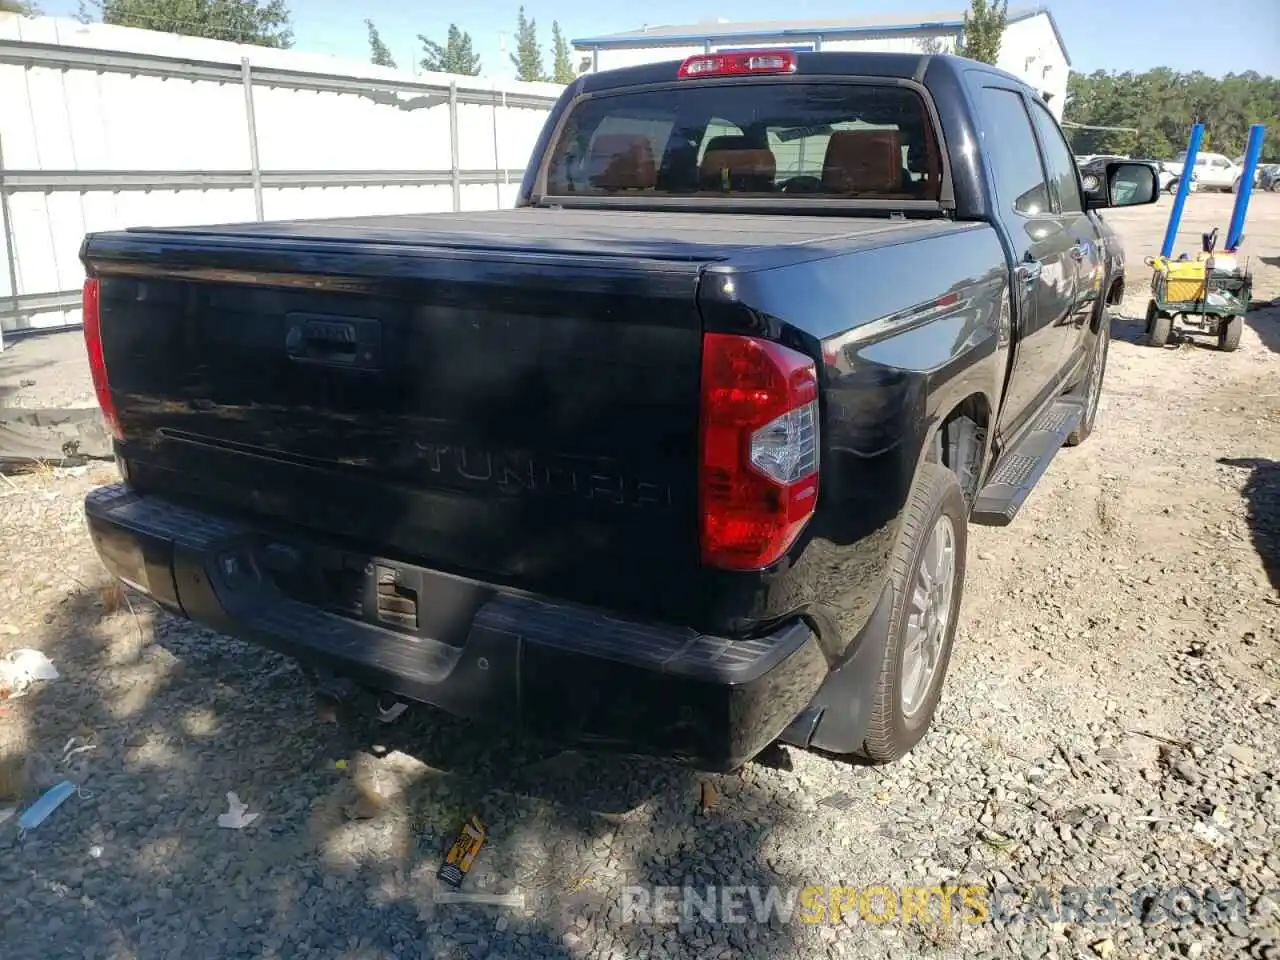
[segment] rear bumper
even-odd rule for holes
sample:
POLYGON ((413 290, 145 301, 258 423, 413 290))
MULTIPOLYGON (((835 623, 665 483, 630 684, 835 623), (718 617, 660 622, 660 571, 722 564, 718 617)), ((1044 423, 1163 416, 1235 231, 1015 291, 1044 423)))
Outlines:
POLYGON ((703 635, 691 630, 619 620, 592 609, 550 602, 458 577, 274 534, 114 485, 91 492, 85 502, 86 519, 97 551, 110 572, 174 613, 379 689, 479 720, 516 721, 526 732, 561 744, 667 758, 710 770, 733 770, 776 739, 811 702, 830 670, 814 632, 798 621, 762 638, 735 640, 703 635), (377 576, 368 573, 369 589, 356 602, 361 619, 328 611, 285 592, 301 575, 337 567, 388 575, 417 595, 416 628, 379 626, 377 576))

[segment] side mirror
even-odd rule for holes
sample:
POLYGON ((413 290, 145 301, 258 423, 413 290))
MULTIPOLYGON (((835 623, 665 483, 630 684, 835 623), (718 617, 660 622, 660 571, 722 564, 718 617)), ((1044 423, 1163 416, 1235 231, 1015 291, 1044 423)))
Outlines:
POLYGON ((1090 172, 1083 176, 1086 208, 1093 209, 1134 206, 1158 202, 1160 194, 1158 177, 1155 164, 1130 161, 1115 161, 1106 163, 1103 173, 1090 172))

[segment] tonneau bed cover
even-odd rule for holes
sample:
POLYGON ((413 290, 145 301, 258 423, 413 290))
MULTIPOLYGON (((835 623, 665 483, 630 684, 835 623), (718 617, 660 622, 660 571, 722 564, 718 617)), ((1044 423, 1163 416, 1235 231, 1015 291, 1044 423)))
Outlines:
POLYGON ((462 213, 431 213, 145 229, 148 234, 283 240, 349 242, 472 249, 702 260, 718 260, 749 251, 797 245, 879 246, 891 238, 896 242, 920 231, 935 231, 946 222, 935 220, 907 221, 871 218, 656 212, 524 208, 509 210, 462 213))

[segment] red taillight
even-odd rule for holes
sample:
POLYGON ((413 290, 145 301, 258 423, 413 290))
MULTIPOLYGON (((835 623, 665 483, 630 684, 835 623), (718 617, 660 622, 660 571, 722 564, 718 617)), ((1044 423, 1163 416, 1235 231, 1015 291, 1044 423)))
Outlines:
POLYGON ((816 509, 819 465, 817 374, 814 362, 801 353, 763 339, 714 333, 704 334, 701 379, 701 440, 699 482, 701 521, 701 553, 703 564, 723 569, 746 570, 763 568, 777 561, 793 543, 816 509))
POLYGON ((83 328, 90 370, 98 402, 108 429, 115 438, 124 439, 109 385, 104 355, 100 324, 100 302, 99 279, 89 278, 84 281, 82 306, 83 328))
POLYGON ((794 73, 797 65, 796 56, 792 51, 761 50, 697 55, 688 58, 681 64, 677 76, 680 80, 703 77, 764 74, 794 73))

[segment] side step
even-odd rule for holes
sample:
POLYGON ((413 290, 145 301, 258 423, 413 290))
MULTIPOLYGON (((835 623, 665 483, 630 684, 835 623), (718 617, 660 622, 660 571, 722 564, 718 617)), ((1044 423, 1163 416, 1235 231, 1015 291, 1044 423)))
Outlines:
POLYGON ((1037 420, 1032 428, 1015 447, 1007 451, 994 470, 989 481, 980 491, 969 521, 980 525, 1007 526, 1012 522, 1030 493, 1043 475, 1067 438, 1080 422, 1084 412, 1083 402, 1073 398, 1062 398, 1056 402, 1037 420))

